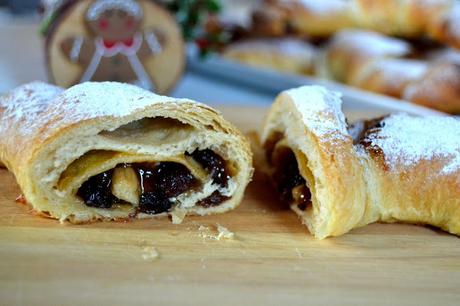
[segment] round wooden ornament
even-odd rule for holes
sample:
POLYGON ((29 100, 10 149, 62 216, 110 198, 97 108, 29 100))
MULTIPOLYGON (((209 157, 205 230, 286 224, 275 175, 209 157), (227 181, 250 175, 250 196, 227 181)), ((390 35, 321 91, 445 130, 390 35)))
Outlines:
POLYGON ((176 84, 183 72, 185 64, 184 43, 180 29, 172 15, 166 10, 151 0, 82 0, 67 2, 64 9, 60 10, 47 33, 45 46, 46 64, 51 82, 63 87, 67 87, 86 81, 114 81, 131 83, 161 94, 168 92, 176 84))

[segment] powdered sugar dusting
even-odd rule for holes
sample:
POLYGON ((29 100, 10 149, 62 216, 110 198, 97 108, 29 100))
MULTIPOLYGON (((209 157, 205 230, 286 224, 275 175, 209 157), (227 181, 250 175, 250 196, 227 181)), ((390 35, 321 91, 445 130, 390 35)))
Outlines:
POLYGON ((314 85, 316 86, 304 86, 286 91, 285 93, 289 95, 299 111, 301 112, 304 124, 315 134, 320 137, 323 137, 327 135, 334 135, 337 137, 344 137, 348 134, 346 124, 345 118, 341 109, 342 102, 340 93, 328 90, 324 87, 314 85))
POLYGON ((449 18, 449 28, 451 36, 455 38, 456 42, 460 42, 460 4, 456 3, 451 11, 449 18))
POLYGON ((460 64, 460 51, 455 49, 450 48, 446 48, 446 49, 437 50, 429 54, 428 57, 431 60, 446 62, 450 62, 458 64, 460 64))
POLYGON ((302 5, 306 9, 315 14, 327 15, 333 12, 339 12, 346 11, 347 7, 350 3, 349 1, 345 0, 330 0, 326 1, 316 0, 284 0, 283 3, 298 3, 302 5))
POLYGON ((372 145, 376 145, 382 149, 384 153, 386 162, 390 168, 400 165, 411 167, 424 160, 428 161, 441 158, 448 160, 440 172, 443 174, 453 173, 460 170, 460 120, 453 117, 439 117, 435 116, 427 117, 415 117, 405 114, 395 114, 384 119, 384 126, 379 133, 368 135, 372 145))
POLYGON ((248 40, 233 44, 228 48, 228 51, 239 51, 254 50, 259 52, 278 53, 290 56, 301 57, 308 59, 313 57, 315 50, 314 46, 301 40, 289 38, 282 39, 258 39, 248 40))
POLYGON ((113 82, 105 82, 99 83, 91 82, 87 82, 72 87, 65 91, 58 99, 71 110, 67 115, 75 120, 83 120, 103 116, 109 116, 120 117, 125 116, 140 108, 156 103, 165 102, 164 97, 156 95, 137 86, 113 82))
POLYGON ((357 50, 360 54, 364 54, 368 56, 394 56, 398 57, 406 55, 410 53, 411 49, 409 44, 401 40, 384 36, 378 33, 358 30, 345 30, 338 33, 333 39, 333 45, 338 45, 350 50, 357 50))
POLYGON ((0 125, 0 131, 5 131, 9 129, 13 129, 21 135, 26 135, 36 128, 35 126, 40 120, 41 113, 45 113, 49 106, 49 101, 53 99, 60 94, 63 90, 58 87, 40 82, 33 82, 19 87, 4 96, 0 100, 0 112, 1 116, 0 125))
MULTIPOLYGON (((39 82, 35 82, 20 87, 14 90, 4 98, 0 99, 0 111, 3 111, 0 126, 0 131, 5 131, 9 129, 14 129, 22 135, 32 136, 40 133, 41 137, 46 137, 46 131, 40 131, 46 125, 48 132, 61 126, 65 126, 82 121, 100 117, 122 117, 153 104, 164 103, 171 105, 175 103, 192 102, 191 100, 181 99, 176 99, 160 96, 133 85, 113 82, 88 82, 76 85, 64 91, 59 87, 39 82)), ((208 108, 202 104, 194 102, 196 104, 208 108)))
POLYGON ((449 164, 443 168, 442 173, 444 174, 448 174, 453 173, 459 170, 460 168, 460 158, 454 158, 449 164))
POLYGON ((395 59, 392 58, 388 59, 384 59, 376 62, 376 66, 379 71, 384 71, 387 76, 391 79, 398 81, 405 80, 412 81, 422 77, 427 71, 428 65, 426 62, 417 60, 401 59, 395 59))

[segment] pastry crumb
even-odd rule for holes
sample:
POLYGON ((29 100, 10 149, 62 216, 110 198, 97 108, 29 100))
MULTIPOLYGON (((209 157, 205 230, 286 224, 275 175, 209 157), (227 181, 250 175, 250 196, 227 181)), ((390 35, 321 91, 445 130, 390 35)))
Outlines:
POLYGON ((215 229, 214 227, 212 228, 208 226, 200 225, 198 229, 200 232, 200 237, 215 240, 232 240, 235 238, 235 234, 229 230, 225 227, 219 224, 216 224, 215 229))
POLYGON ((228 239, 234 239, 235 234, 227 229, 227 228, 219 224, 217 224, 217 229, 218 233, 217 240, 228 239))
POLYGON ((211 230, 210 227, 202 225, 200 225, 198 229, 200 233, 199 234, 200 237, 203 238, 211 239, 215 239, 215 236, 213 235, 211 230))
POLYGON ((155 247, 151 246, 147 246, 149 247, 144 247, 143 250, 142 258, 147 261, 153 261, 159 258, 159 254, 155 247))
POLYGON ((202 269, 206 269, 207 267, 205 263, 205 259, 203 258, 201 258, 201 267, 202 269))
POLYGON ((181 224, 184 219, 186 215, 186 211, 185 210, 177 209, 173 211, 171 215, 172 219, 172 223, 175 224, 181 224))
POLYGON ((295 251, 296 253, 299 258, 303 258, 303 255, 297 247, 296 246, 295 251))

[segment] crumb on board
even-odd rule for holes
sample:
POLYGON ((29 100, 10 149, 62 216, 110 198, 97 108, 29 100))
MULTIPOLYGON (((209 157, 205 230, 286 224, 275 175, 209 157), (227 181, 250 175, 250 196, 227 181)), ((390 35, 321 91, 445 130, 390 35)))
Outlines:
POLYGON ((207 267, 205 261, 205 259, 203 258, 201 258, 201 267, 202 269, 206 269, 207 267))
POLYGON ((200 225, 198 229, 200 233, 199 232, 199 236, 206 239, 219 240, 232 240, 235 238, 235 234, 229 230, 225 227, 219 224, 216 224, 215 229, 214 227, 212 228, 208 226, 200 225))
POLYGON ((153 261, 159 258, 159 254, 155 247, 151 246, 148 246, 143 248, 142 258, 147 261, 153 261))
POLYGON ((217 240, 226 239, 234 239, 234 233, 230 231, 225 227, 219 224, 217 224, 217 229, 218 233, 217 240))
POLYGON ((199 231, 199 235, 201 238, 214 239, 215 239, 215 237, 212 232, 209 226, 200 225, 198 229, 199 231))
POLYGON ((296 246, 295 251, 296 253, 299 258, 303 258, 303 255, 297 247, 296 246))
POLYGON ((175 224, 181 224, 184 219, 186 215, 186 211, 185 210, 177 209, 176 210, 175 209, 171 215, 172 219, 172 223, 175 224))

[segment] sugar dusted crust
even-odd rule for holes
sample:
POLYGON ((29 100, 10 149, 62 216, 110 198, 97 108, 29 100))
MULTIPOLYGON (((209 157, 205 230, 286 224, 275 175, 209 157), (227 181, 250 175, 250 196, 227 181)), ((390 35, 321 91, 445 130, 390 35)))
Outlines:
POLYGON ((184 153, 200 149, 209 149, 219 154, 235 170, 232 179, 234 188, 229 191, 229 198, 216 207, 200 207, 183 200, 186 213, 203 215, 228 211, 238 205, 252 174, 252 156, 246 139, 216 111, 206 105, 189 100, 159 96, 131 85, 110 82, 81 84, 64 91, 56 86, 35 82, 17 88, 0 99, 0 158, 15 176, 26 198, 37 212, 47 212, 51 217, 78 223, 105 220, 125 219, 132 216, 132 211, 120 208, 106 210, 94 207, 87 207, 76 195, 76 188, 91 176, 108 170, 118 164, 128 160, 138 162, 146 159, 150 161, 185 160, 184 153), (82 157, 91 159, 91 164, 84 163, 71 171, 70 182, 60 185, 66 169, 82 157), (116 152, 107 160, 98 160, 105 155, 98 152, 116 152), (81 183, 71 183, 77 176, 81 183), (143 120, 151 120, 144 124, 140 124, 143 120), (137 136, 129 137, 130 132, 137 136), (171 125, 171 120, 178 123, 171 125))
POLYGON ((280 39, 250 39, 230 44, 223 52, 223 57, 233 60, 239 61, 252 66, 268 68, 291 73, 312 74, 315 68, 314 66, 318 51, 315 46, 299 39, 291 38, 282 38, 280 39))
POLYGON ((361 30, 344 30, 334 35, 325 49, 321 73, 326 77, 360 88, 400 98, 441 111, 455 114, 460 112, 460 68, 455 52, 441 52, 431 55, 432 60, 413 59, 420 50, 413 48, 406 42, 397 38, 391 38, 378 33, 361 30))
POLYGON ((445 174, 454 173, 460 171, 460 120, 454 117, 447 117, 441 118, 438 116, 416 117, 405 114, 393 114, 381 120, 382 127, 370 134, 366 137, 371 145, 379 147, 385 154, 385 161, 390 170, 401 169, 405 168, 409 169, 421 163, 432 161, 438 159, 445 159, 446 163, 441 170, 441 174, 445 174))
MULTIPOLYGON (((261 137, 261 141, 263 145, 278 132, 283 137, 285 145, 292 150, 295 154, 300 172, 311 192, 311 205, 304 211, 291 207, 298 215, 314 236, 318 238, 324 238, 328 236, 337 236, 345 233, 358 223, 364 211, 365 193, 363 187, 363 179, 360 173, 360 167, 359 160, 354 151, 352 138, 348 134, 344 115, 341 111, 341 103, 340 94, 328 91, 324 88, 319 86, 304 86, 282 92, 276 99, 270 110, 263 127, 261 137)), ((274 169, 269 167, 269 175, 273 174, 274 169)))
POLYGON ((293 32, 302 35, 328 37, 340 30, 351 28, 358 28, 382 33, 387 35, 411 38, 429 37, 439 42, 458 48, 460 44, 460 6, 456 0, 441 0, 431 1, 421 0, 399 1, 351 0, 330 0, 326 1, 308 0, 272 0, 267 2, 266 6, 284 17, 284 22, 289 24, 293 32))
POLYGON ((270 161, 274 142, 290 149, 295 154, 298 170, 311 194, 310 202, 305 208, 291 202, 291 209, 295 211, 316 238, 342 235, 354 228, 377 222, 403 222, 435 226, 460 236, 460 121, 453 117, 416 117, 403 114, 396 114, 364 123, 358 123, 347 130, 339 95, 317 86, 305 86, 283 92, 278 96, 270 110, 262 130, 261 141, 267 152, 267 173, 275 179, 276 165, 270 161))

